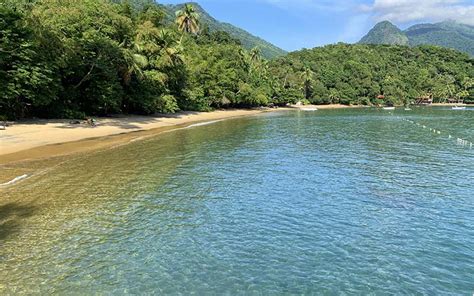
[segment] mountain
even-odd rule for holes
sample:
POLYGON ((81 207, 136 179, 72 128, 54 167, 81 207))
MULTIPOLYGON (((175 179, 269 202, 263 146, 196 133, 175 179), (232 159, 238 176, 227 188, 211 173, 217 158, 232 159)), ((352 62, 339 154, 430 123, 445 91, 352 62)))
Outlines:
POLYGON ((433 24, 420 24, 411 27, 404 31, 410 41, 410 45, 414 46, 422 44, 431 44, 449 48, 453 48, 470 54, 472 56, 474 56, 474 27, 468 25, 457 23, 453 21, 444 22, 433 24))
POLYGON ((408 37, 397 27, 388 21, 384 21, 377 24, 361 39, 359 43, 368 44, 379 44, 402 45, 408 45, 409 43, 408 37))
POLYGON ((415 46, 420 45, 435 45, 443 47, 455 49, 469 54, 474 57, 474 26, 463 24, 453 21, 447 21, 431 24, 418 24, 410 27, 406 30, 402 31, 394 25, 387 21, 385 21, 378 24, 365 36, 358 43, 381 44, 394 44, 415 46), (402 40, 406 41, 400 42, 402 40))
MULTIPOLYGON (((246 31, 231 24, 219 21, 214 18, 208 13, 197 3, 191 2, 194 7, 200 16, 200 22, 208 27, 210 31, 224 31, 230 34, 234 38, 239 40, 246 49, 251 49, 257 46, 261 48, 262 54, 265 58, 270 59, 280 56, 285 55, 287 52, 268 42, 258 37, 253 35, 246 31)), ((165 9, 167 15, 168 20, 174 20, 175 14, 176 11, 181 9, 185 4, 179 4, 177 5, 165 5, 161 6, 165 9)))

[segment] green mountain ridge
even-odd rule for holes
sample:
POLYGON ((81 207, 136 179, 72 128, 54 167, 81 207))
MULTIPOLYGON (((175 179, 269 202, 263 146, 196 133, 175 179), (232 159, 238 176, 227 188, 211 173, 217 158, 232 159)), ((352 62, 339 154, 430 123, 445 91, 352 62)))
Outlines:
MULTIPOLYGON (((282 49, 259 37, 255 36, 248 32, 231 24, 219 21, 212 16, 196 2, 190 2, 199 14, 201 23, 208 27, 210 31, 225 31, 232 37, 239 40, 245 48, 250 50, 255 47, 260 47, 262 54, 265 58, 270 59, 285 55, 287 52, 282 49)), ((184 5, 184 3, 175 5, 170 4, 166 5, 162 5, 167 15, 167 19, 170 21, 174 20, 176 11, 181 9, 184 5)))
POLYGON ((431 24, 430 23, 414 25, 403 31, 388 21, 384 21, 375 25, 359 42, 362 44, 379 44, 416 46, 421 45, 434 45, 454 49, 468 54, 474 57, 474 26, 460 23, 453 21, 447 21, 431 24))

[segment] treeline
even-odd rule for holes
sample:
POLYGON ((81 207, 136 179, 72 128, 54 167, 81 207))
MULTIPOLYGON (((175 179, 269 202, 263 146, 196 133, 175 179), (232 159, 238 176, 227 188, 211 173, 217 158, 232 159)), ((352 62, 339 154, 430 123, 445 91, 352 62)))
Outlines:
POLYGON ((161 7, 147 0, 115 3, 105 0, 42 0, 36 1, 0 0, 0 115, 10 118, 29 117, 83 117, 87 115, 104 115, 114 113, 128 113, 149 114, 159 112, 167 113, 182 110, 209 110, 216 107, 229 106, 247 107, 265 105, 270 102, 272 92, 266 72, 266 63, 261 57, 258 49, 248 52, 242 48, 239 41, 232 38, 226 32, 212 32, 200 26, 199 17, 192 6, 188 5, 178 12, 174 24, 169 24, 161 7))
POLYGON ((450 98, 474 102, 474 60, 467 55, 453 50, 432 46, 423 46, 412 48, 405 46, 375 45, 356 45, 339 44, 294 52, 271 62, 271 74, 278 81, 284 81, 285 88, 294 93, 300 93, 302 84, 305 99, 314 104, 334 103, 351 104, 406 104, 420 97, 433 97, 435 102, 444 102, 450 98), (376 99, 383 96, 385 99, 376 99))
POLYGON ((269 62, 263 59, 258 48, 248 51, 243 48, 240 42, 224 32, 210 31, 202 25, 192 5, 186 5, 176 14, 174 23, 170 23, 161 7, 150 0, 117 1, 99 0, 0 0, 0 117, 9 119, 27 117, 79 118, 89 115, 104 115, 116 113, 150 114, 159 112, 168 113, 180 110, 210 110, 223 107, 248 107, 286 104, 304 100, 314 103, 376 103, 375 96, 385 94, 388 100, 401 101, 431 92, 439 98, 457 96, 472 99, 473 60, 465 55, 449 50, 431 47, 416 48, 354 45, 338 45, 297 52, 269 62))

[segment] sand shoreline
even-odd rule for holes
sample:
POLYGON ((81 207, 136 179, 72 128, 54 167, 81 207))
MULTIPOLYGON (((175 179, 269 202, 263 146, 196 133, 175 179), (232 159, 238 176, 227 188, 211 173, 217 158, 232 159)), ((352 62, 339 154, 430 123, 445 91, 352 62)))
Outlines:
POLYGON ((97 125, 93 127, 83 122, 79 124, 70 124, 71 120, 32 120, 20 121, 0 131, 0 164, 65 155, 115 146, 170 130, 198 123, 253 115, 285 109, 252 109, 246 110, 236 109, 234 110, 219 110, 211 112, 182 112, 170 115, 150 116, 121 116, 113 118, 97 118, 97 125))
MULTIPOLYGON (((78 152, 89 151, 118 145, 166 131, 196 123, 246 116, 255 115, 267 112, 285 111, 294 109, 294 107, 273 109, 269 108, 255 109, 238 109, 218 110, 211 112, 181 112, 174 114, 166 114, 155 116, 122 116, 102 118, 97 118, 97 126, 93 127, 83 122, 79 124, 70 124, 71 120, 27 120, 16 122, 5 130, 0 130, 0 164, 72 154, 78 152)), ((319 109, 327 109, 350 108, 351 106, 335 104, 331 105, 318 106, 319 109)))

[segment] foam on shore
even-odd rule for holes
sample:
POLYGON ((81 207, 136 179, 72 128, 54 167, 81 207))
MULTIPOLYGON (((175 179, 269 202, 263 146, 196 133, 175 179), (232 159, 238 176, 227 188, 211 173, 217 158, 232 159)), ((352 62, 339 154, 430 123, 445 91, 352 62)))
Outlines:
POLYGON ((186 127, 186 128, 190 128, 195 127, 208 125, 218 122, 223 121, 221 120, 215 120, 211 121, 203 122, 192 124, 186 127))
POLYGON ((28 177, 28 175, 27 174, 23 174, 25 175, 18 176, 11 180, 5 183, 1 184, 0 185, 0 186, 4 186, 11 185, 15 183, 28 177))

